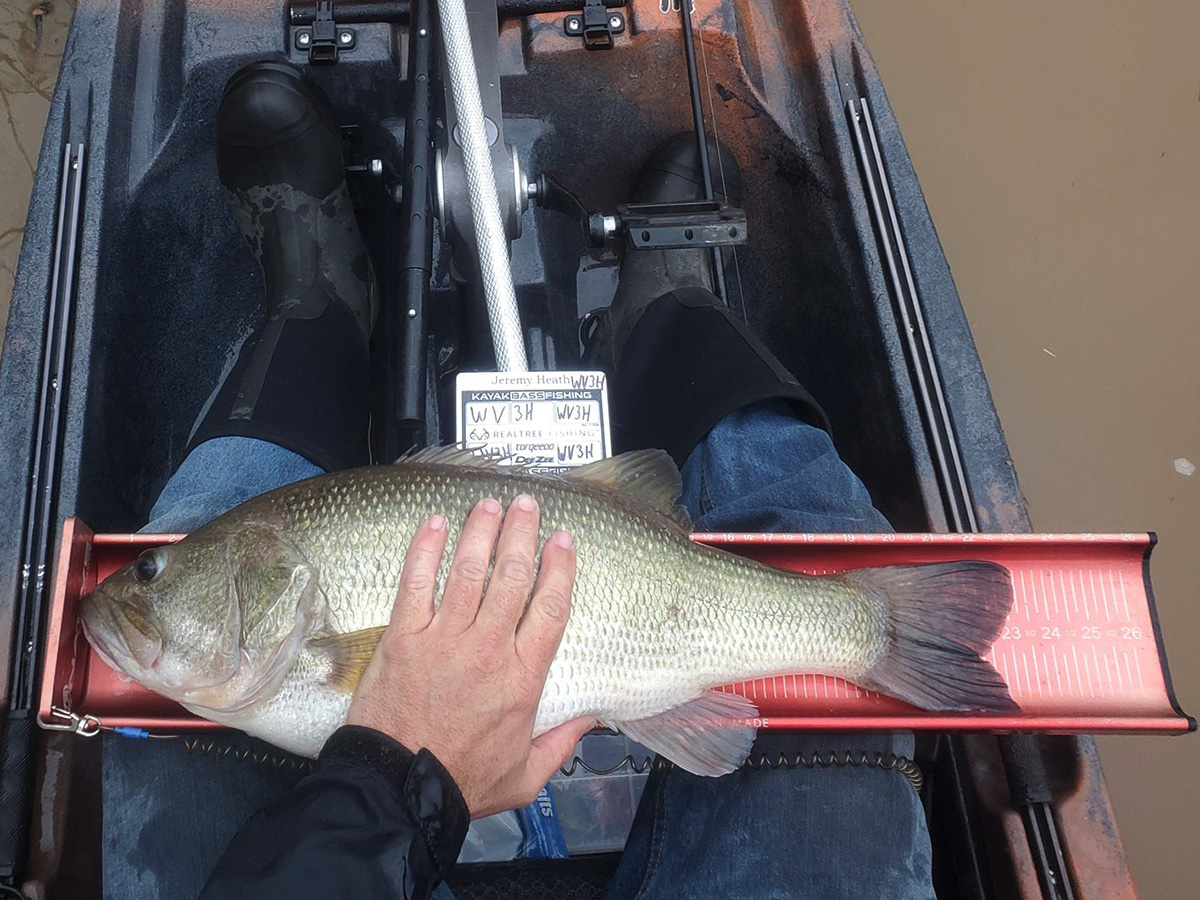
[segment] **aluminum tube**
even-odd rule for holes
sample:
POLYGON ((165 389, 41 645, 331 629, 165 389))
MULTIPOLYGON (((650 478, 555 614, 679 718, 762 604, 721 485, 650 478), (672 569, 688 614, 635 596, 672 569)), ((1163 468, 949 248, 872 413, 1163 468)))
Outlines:
POLYGON ((437 0, 443 46, 463 152, 472 222, 479 256, 478 269, 486 299, 498 370, 509 372, 528 372, 523 335, 517 307, 506 238, 488 144, 468 21, 464 0, 437 0))

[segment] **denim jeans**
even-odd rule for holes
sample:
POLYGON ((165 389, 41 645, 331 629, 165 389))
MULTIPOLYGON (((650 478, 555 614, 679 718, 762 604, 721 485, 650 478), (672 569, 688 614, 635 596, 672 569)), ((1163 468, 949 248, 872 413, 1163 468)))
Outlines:
MULTIPOLYGON (((932 898, 930 840, 919 796, 904 776, 888 769, 842 768, 740 770, 720 778, 702 778, 674 768, 654 772, 648 782, 609 894, 611 898, 932 898)), ((212 865, 242 822, 299 778, 292 772, 186 754, 175 741, 138 741, 111 736, 104 744, 104 876, 106 897, 175 899, 196 897, 212 865)), ((827 434, 794 419, 783 404, 764 403, 727 416, 692 453, 683 467, 683 500, 700 531, 869 532, 889 529, 862 484, 839 458, 827 434)), ((185 461, 155 504, 147 531, 187 532, 252 495, 321 471, 289 450, 247 438, 222 438, 200 445, 185 461)), ((755 753, 874 751, 912 755, 911 734, 762 734, 756 743, 755 753)))

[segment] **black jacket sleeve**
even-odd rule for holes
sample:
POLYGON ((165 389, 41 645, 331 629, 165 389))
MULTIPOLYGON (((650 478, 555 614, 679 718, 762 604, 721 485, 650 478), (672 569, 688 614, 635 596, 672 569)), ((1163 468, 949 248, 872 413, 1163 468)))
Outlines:
POLYGON ((258 812, 237 832, 206 884, 200 900, 328 898, 427 898, 449 871, 457 857, 469 826, 468 809, 454 781, 434 756, 425 749, 415 755, 386 735, 368 728, 345 725, 331 736, 320 754, 320 767, 286 794, 258 812))

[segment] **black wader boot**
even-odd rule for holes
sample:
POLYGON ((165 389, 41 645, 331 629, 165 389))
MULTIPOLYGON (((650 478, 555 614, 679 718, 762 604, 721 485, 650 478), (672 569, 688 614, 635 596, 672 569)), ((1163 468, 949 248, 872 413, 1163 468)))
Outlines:
MULTIPOLYGON (((666 450, 680 467, 694 448, 723 417, 751 403, 777 398, 789 401, 800 419, 828 431, 826 415, 808 392, 741 321, 735 318, 714 294, 710 251, 709 250, 626 251, 613 304, 596 317, 591 334, 586 338, 585 362, 609 373, 614 446, 617 451, 654 447, 666 450)), ((689 133, 671 138, 656 150, 644 169, 634 198, 641 203, 700 199, 703 195, 695 136, 689 133)), ((732 155, 710 138, 709 149, 717 191, 724 185, 732 205, 740 203, 741 175, 732 155)))
POLYGON ((293 67, 279 63, 257 63, 242 69, 229 80, 218 116, 218 170, 239 227, 262 264, 266 290, 264 323, 248 338, 191 439, 191 447, 219 436, 245 436, 280 444, 330 471, 369 463, 369 339, 378 304, 373 271, 356 221, 345 181, 340 137, 331 105, 322 91, 293 67))

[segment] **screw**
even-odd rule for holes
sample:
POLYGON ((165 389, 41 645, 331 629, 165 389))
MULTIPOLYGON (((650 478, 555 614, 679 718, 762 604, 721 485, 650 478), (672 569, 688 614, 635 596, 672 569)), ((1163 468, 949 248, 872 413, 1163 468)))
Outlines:
POLYGON ((421 37, 425 37, 429 34, 426 28, 420 28, 417 34, 421 37))
POLYGON ((615 30, 620 29, 623 23, 621 17, 616 15, 612 15, 609 20, 609 24, 610 28, 615 30))
POLYGON ((416 308, 409 308, 407 312, 408 318, 415 318, 417 313, 416 308))
POLYGON ((576 17, 571 17, 567 19, 566 26, 568 31, 577 32, 581 29, 581 21, 576 17))
POLYGON ((341 44, 348 45, 353 41, 353 34, 349 31, 343 31, 339 33, 339 41, 341 44))
POLYGON ((384 171, 383 162, 381 159, 372 159, 370 165, 371 174, 375 177, 382 177, 384 171))
POLYGON ((311 34, 308 32, 302 32, 297 35, 297 43, 302 47, 308 46, 311 41, 311 34))

